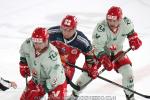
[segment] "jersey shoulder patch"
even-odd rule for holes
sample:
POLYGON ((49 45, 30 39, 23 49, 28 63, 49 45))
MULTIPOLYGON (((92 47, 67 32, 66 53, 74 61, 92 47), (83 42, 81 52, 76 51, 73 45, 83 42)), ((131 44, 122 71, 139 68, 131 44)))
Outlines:
POLYGON ((30 38, 26 39, 26 44, 29 44, 30 42, 30 38))
POLYGON ((126 17, 124 17, 123 20, 126 24, 126 25, 130 25, 132 23, 130 19, 126 17))
POLYGON ((105 30, 105 25, 101 23, 96 26, 98 27, 96 27, 98 32, 104 32, 105 30))
POLYGON ((105 26, 106 22, 107 21, 102 21, 102 22, 97 24, 97 25, 92 36, 92 38, 93 38, 97 39, 101 37, 101 34, 102 36, 104 32, 105 34, 105 28, 106 24, 105 26))
POLYGON ((134 31, 134 26, 132 22, 129 18, 125 17, 124 16, 122 23, 125 28, 125 30, 128 34, 129 33, 134 31))

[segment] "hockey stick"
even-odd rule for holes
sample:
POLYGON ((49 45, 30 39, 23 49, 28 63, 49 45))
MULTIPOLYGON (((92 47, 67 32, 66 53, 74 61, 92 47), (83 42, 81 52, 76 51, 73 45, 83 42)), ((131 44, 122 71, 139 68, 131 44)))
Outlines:
MULTIPOLYGON (((82 86, 81 85, 80 90, 84 89, 87 85, 93 81, 92 77, 89 81, 82 86)), ((107 69, 104 68, 100 71, 99 71, 98 75, 99 75, 107 69)))
MULTIPOLYGON (((91 78, 87 83, 82 86, 75 85, 72 81, 70 85, 75 89, 79 91, 81 90, 89 84, 93 79, 91 78)), ((85 70, 73 64, 67 62, 67 64, 80 70, 88 73, 87 70, 85 70)), ((99 74, 100 74, 105 71, 105 68, 103 68, 100 72, 99 70, 99 74)))
POLYGON ((27 89, 28 85, 27 82, 28 82, 27 78, 28 78, 27 74, 25 77, 26 87, 27 89))
MULTIPOLYGON (((25 80, 26 84, 25 91, 27 91, 28 87, 27 81, 28 83, 28 77, 29 76, 25 75, 25 80)), ((26 95, 25 98, 27 100, 28 99, 26 95)))
MULTIPOLYGON (((119 84, 105 78, 98 75, 97 77, 112 84, 124 89, 134 93, 145 98, 150 99, 150 96, 149 95, 145 95, 138 92, 130 89, 119 84)), ((74 66, 74 67, 82 71, 87 72, 87 71, 75 65, 74 66)), ((85 86, 83 88, 81 87, 80 86, 80 90, 84 88, 85 86)), ((92 81, 88 82, 89 83, 92 81)), ((88 85, 87 83, 86 86, 88 85)), ((73 64, 72 63, 72 65, 73 65, 73 64)), ((93 79, 92 78, 92 80, 93 80, 93 79)))
POLYGON ((150 96, 149 95, 145 95, 138 92, 130 89, 121 85, 117 83, 112 81, 100 76, 96 76, 99 78, 112 84, 124 89, 136 94, 145 98, 150 99, 150 96))
MULTIPOLYGON (((132 49, 130 48, 127 49, 127 50, 120 55, 115 59, 112 61, 114 63, 120 59, 121 58, 132 49)), ((87 86, 93 79, 91 78, 88 82, 81 87, 80 86, 80 90, 81 90, 87 86)), ((99 70, 99 74, 97 75, 99 75, 107 69, 103 68, 100 72, 99 70)))
POLYGON ((121 58, 132 49, 130 48, 129 48, 125 51, 115 59, 112 61, 113 63, 117 61, 121 58))
MULTIPOLYGON (((112 61, 113 63, 120 59, 122 57, 132 49, 130 48, 129 48, 125 51, 115 59, 112 61)), ((91 78, 89 81, 79 88, 75 90, 81 90, 87 86, 93 79, 91 78)), ((69 63, 67 63, 67 64, 76 68, 82 71, 87 72, 87 71, 73 64, 69 63)), ((99 70, 99 75, 107 69, 103 68, 100 72, 99 70)), ((76 85, 76 87, 77 87, 77 86, 76 85)))
POLYGON ((69 83, 71 87, 75 89, 76 90, 80 90, 80 86, 76 85, 66 76, 66 80, 68 84, 69 83))
MULTIPOLYGON (((105 78, 98 75, 97 77, 112 84, 124 89, 134 93, 145 98, 150 99, 150 96, 149 95, 145 95, 138 92, 130 89, 119 84, 105 78)), ((131 50, 131 48, 128 49, 114 60, 112 61, 115 62, 125 55, 125 54, 131 50)), ((71 64, 70 65, 82 71, 87 72, 87 71, 75 65, 71 64)), ((83 86, 79 88, 81 89, 80 90, 87 86, 93 79, 92 79, 88 82, 83 86)), ((103 69, 99 72, 101 73, 106 69, 103 69)))

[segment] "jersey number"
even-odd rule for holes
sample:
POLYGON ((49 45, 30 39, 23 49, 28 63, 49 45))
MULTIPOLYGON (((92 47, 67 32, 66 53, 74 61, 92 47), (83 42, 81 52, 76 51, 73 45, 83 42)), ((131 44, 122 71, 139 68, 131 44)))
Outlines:
POLYGON ((58 60, 57 59, 57 53, 55 51, 51 51, 49 55, 49 58, 54 61, 58 60))

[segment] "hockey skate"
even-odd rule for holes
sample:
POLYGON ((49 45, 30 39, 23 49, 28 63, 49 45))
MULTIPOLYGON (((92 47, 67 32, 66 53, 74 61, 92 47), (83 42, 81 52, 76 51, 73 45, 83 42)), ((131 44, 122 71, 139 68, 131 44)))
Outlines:
POLYGON ((77 100, 79 96, 75 94, 74 90, 69 98, 68 96, 68 99, 66 100, 77 100))
POLYGON ((135 94, 131 94, 130 96, 126 94, 125 93, 126 97, 126 100, 135 100, 134 95, 135 94))

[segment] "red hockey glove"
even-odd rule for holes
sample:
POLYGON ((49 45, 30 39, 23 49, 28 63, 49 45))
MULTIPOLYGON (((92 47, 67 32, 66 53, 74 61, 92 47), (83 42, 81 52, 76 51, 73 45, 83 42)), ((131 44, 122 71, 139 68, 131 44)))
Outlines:
POLYGON ((115 64, 113 64, 108 56, 104 54, 104 55, 101 56, 99 60, 106 70, 111 71, 113 69, 113 65, 115 64))
POLYGON ((27 65, 28 64, 21 64, 20 62, 19 66, 20 64, 20 73, 25 79, 26 76, 30 76, 30 71, 27 65))
POLYGON ((139 48, 142 44, 142 42, 138 37, 137 33, 134 32, 134 33, 128 36, 129 42, 129 44, 132 50, 135 50, 139 48))
POLYGON ((31 90, 30 93, 29 97, 27 98, 30 100, 40 100, 40 98, 41 98, 45 95, 45 91, 44 87, 40 84, 38 85, 37 85, 35 90, 31 90))
POLYGON ((98 70, 96 64, 92 65, 94 66, 88 66, 85 62, 83 69, 87 70, 89 76, 93 79, 95 79, 96 78, 98 74, 98 70))

